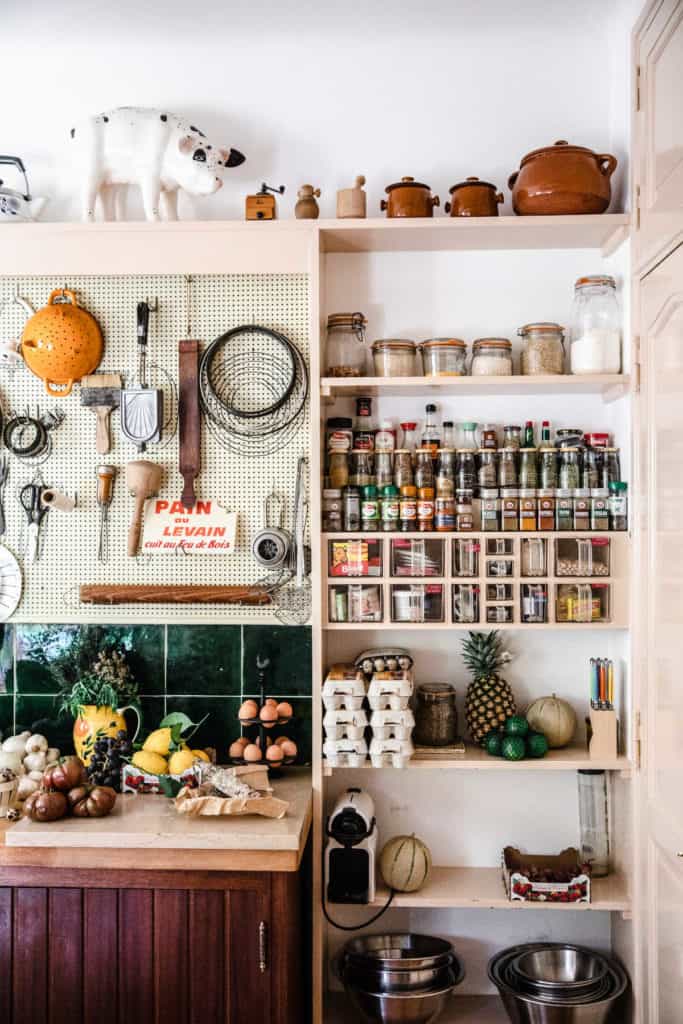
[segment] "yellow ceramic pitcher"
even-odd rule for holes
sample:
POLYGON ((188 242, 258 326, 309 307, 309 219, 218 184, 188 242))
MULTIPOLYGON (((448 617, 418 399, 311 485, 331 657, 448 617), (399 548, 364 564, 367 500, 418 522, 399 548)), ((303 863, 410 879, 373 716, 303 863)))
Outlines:
POLYGON ((128 731, 123 712, 127 710, 133 710, 137 717, 137 727, 133 739, 134 743, 140 728, 140 715, 135 705, 129 705, 115 710, 111 706, 83 705, 73 727, 73 737, 76 753, 87 767, 92 757, 94 742, 99 737, 115 737, 120 730, 128 731))

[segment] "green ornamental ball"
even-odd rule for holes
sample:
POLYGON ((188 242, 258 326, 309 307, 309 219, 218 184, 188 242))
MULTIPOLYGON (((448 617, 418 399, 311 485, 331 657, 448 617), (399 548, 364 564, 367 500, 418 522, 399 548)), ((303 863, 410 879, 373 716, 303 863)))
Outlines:
POLYGON ((525 717, 521 715, 512 715, 507 718, 505 724, 505 735, 511 736, 525 737, 529 731, 529 725, 525 717))
POLYGON ((548 751, 549 747, 547 739, 542 733, 536 732, 529 732, 526 738, 527 755, 532 758, 541 758, 545 756, 548 751))
POLYGON ((502 744, 503 738, 501 734, 497 732, 491 732, 486 737, 484 745, 488 755, 500 757, 502 753, 502 744))
POLYGON ((526 744, 523 736, 507 735, 502 738, 501 751, 503 758, 512 761, 518 761, 524 759, 526 752, 526 744))

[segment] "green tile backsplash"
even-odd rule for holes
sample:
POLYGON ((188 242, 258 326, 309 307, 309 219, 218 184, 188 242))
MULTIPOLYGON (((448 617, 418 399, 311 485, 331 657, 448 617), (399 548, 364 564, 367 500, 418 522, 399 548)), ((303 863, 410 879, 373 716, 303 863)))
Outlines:
POLYGON ((271 660, 266 675, 266 694, 291 700, 295 717, 283 731, 298 743, 301 760, 311 761, 311 627, 214 625, 208 626, 119 625, 47 626, 17 624, 0 627, 0 730, 4 737, 20 727, 46 732, 51 744, 70 750, 71 721, 59 718, 54 698, 59 688, 60 675, 75 679, 103 647, 123 648, 140 689, 144 735, 169 711, 183 711, 196 722, 208 714, 192 743, 198 746, 214 746, 223 758, 230 742, 240 734, 237 712, 244 697, 258 693, 257 653, 271 660))

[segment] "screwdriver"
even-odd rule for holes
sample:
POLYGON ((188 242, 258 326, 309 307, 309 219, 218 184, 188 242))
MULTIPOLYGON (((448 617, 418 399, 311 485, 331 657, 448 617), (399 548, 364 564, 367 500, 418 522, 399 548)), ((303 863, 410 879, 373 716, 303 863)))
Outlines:
POLYGON ((114 483, 118 469, 114 465, 102 464, 96 468, 97 482, 97 503, 100 509, 100 520, 97 558, 100 563, 107 563, 109 556, 109 510, 113 497, 114 483))

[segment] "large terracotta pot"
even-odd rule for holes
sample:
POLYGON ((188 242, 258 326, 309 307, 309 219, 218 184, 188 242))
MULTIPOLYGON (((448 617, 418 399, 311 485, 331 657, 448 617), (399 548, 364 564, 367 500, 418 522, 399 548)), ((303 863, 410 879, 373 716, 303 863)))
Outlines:
POLYGON ((508 185, 512 192, 513 211, 519 215, 547 215, 600 214, 607 210, 611 197, 610 179, 617 165, 617 159, 609 154, 598 154, 587 148, 571 145, 562 140, 551 146, 532 151, 523 157, 519 171, 509 176, 508 185))
POLYGON ((429 186, 415 181, 411 176, 402 177, 401 181, 388 185, 385 190, 390 198, 381 200, 381 210, 386 211, 389 218, 400 217, 433 217, 433 207, 439 206, 440 201, 438 196, 432 196, 429 186))
POLYGON ((76 753, 86 766, 91 762, 94 742, 99 737, 115 737, 120 730, 127 731, 127 727, 123 712, 130 709, 135 711, 138 719, 138 723, 133 741, 137 736, 140 726, 140 717, 136 708, 132 705, 116 710, 109 706, 83 705, 73 728, 73 737, 76 753))
POLYGON ((504 202, 504 195, 496 190, 496 186, 488 182, 482 181, 475 176, 454 185, 449 191, 451 198, 444 206, 444 211, 452 217, 465 217, 498 216, 498 205, 504 202))

